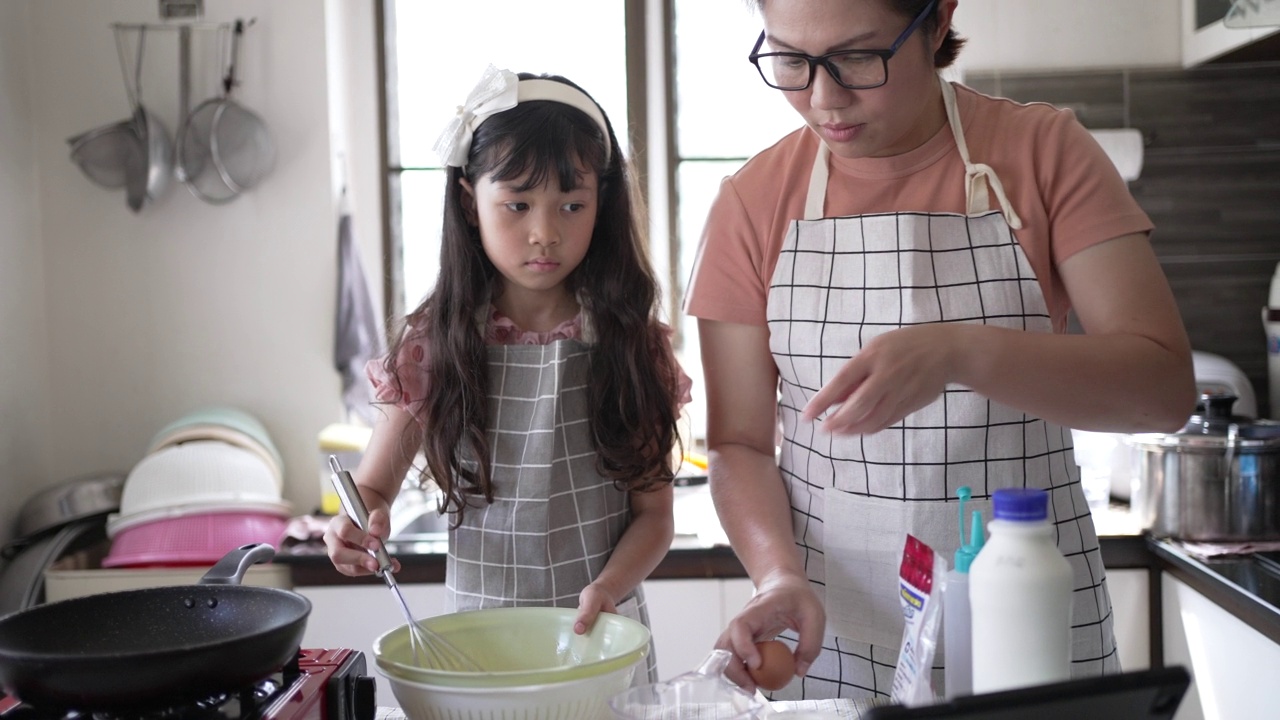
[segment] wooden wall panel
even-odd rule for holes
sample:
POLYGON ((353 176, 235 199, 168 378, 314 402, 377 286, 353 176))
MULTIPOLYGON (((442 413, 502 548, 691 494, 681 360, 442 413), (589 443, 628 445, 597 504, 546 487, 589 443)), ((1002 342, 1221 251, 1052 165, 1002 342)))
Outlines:
POLYGON ((1260 318, 1273 272, 1280 261, 1280 63, 1224 64, 1188 69, 1124 69, 1075 73, 971 74, 964 82, 977 90, 1026 102, 1039 101, 1073 109, 1087 128, 1133 127, 1142 130, 1146 147, 1141 177, 1129 185, 1134 196, 1156 225, 1151 242, 1172 287, 1194 348, 1232 359, 1251 380, 1263 415, 1280 415, 1269 408, 1265 340, 1260 318))

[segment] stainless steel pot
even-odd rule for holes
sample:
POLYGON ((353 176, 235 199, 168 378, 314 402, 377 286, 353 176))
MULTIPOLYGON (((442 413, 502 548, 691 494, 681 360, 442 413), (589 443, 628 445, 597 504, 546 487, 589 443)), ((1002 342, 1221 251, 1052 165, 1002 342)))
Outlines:
POLYGON ((1130 505, 1142 526, 1157 536, 1197 541, 1243 541, 1280 539, 1280 422, 1255 420, 1230 414, 1235 395, 1205 393, 1185 428, 1174 434, 1132 434, 1126 439, 1135 449, 1136 479, 1130 505))
POLYGON ((103 516, 119 510, 122 490, 126 477, 123 473, 107 472, 69 479, 40 490, 23 503, 16 520, 15 537, 6 547, 6 555, 9 547, 24 545, 36 537, 59 528, 71 522, 95 516, 103 516))

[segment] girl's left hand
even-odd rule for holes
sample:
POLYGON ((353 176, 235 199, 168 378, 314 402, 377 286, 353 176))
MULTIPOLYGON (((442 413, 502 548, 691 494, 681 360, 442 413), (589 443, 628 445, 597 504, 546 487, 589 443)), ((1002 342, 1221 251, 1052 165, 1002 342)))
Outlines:
POLYGON ((822 421, 822 430, 834 434, 870 434, 885 429, 932 402, 942 393, 953 372, 962 325, 935 323, 896 329, 875 337, 837 371, 836 375, 817 392, 803 409, 803 418, 811 421, 834 406, 838 406, 822 421))
POLYGON ((589 584, 580 594, 578 611, 574 625, 574 632, 580 635, 585 633, 590 629, 601 612, 616 613, 616 603, 605 591, 596 584, 589 584))

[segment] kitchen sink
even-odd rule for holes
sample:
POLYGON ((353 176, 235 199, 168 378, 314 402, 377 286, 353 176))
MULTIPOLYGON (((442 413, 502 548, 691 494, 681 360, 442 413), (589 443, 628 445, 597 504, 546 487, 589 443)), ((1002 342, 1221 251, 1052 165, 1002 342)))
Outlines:
POLYGON ((443 515, 438 512, 443 494, 436 488, 420 488, 416 482, 407 481, 392 506, 390 542, 436 542, 446 540, 450 518, 447 514, 443 515))

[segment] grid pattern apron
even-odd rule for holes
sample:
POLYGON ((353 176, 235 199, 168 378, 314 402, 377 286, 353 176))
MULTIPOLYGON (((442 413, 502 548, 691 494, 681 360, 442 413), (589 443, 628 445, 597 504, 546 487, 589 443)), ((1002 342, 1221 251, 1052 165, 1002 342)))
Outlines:
MULTIPOLYGON (((580 340, 563 340, 544 345, 497 345, 488 347, 490 390, 488 410, 491 474, 494 490, 494 503, 472 500, 459 527, 450 533, 446 577, 448 612, 507 606, 548 606, 577 608, 581 591, 600 574, 630 519, 629 495, 597 472, 588 411, 589 346, 580 340)), ((649 626, 642 589, 638 588, 618 605, 617 612, 649 626)), ((651 641, 647 673, 636 672, 636 683, 656 682, 656 662, 651 641)))
MULTIPOLYGON (((1072 676, 1118 672, 1110 605, 1098 543, 1072 454, 1070 430, 989 400, 964 387, 949 384, 940 398, 889 428, 871 435, 831 436, 800 417, 803 406, 866 342, 883 333, 915 324, 946 322, 978 323, 1033 332, 1052 332, 1051 320, 1037 278, 1010 229, 1022 227, 991 167, 970 162, 951 84, 941 81, 950 126, 966 170, 966 214, 911 212, 823 218, 829 149, 820 144, 811 177, 805 218, 789 226, 770 287, 766 306, 771 348, 780 376, 779 414, 784 436, 778 465, 789 493, 796 542, 812 586, 824 600, 829 618, 822 652, 805 677, 772 695, 774 699, 888 696, 903 634, 903 618, 897 595, 897 571, 907 533, 917 536, 951 563, 959 538, 956 489, 969 485, 975 498, 967 506, 991 520, 990 494, 1003 486, 1047 489, 1058 546, 1074 568, 1072 676), (990 193, 995 193, 1002 209, 988 210, 990 193)), ((934 690, 941 695, 945 649, 934 657, 934 690)))

